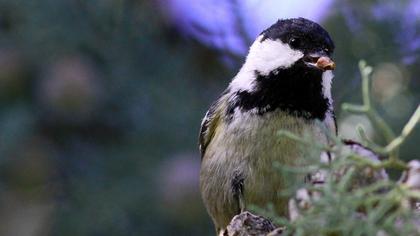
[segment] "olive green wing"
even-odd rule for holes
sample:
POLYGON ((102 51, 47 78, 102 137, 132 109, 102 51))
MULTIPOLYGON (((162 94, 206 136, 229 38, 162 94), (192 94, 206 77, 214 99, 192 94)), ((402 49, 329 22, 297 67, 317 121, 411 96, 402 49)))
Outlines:
POLYGON ((201 126, 199 137, 199 146, 201 154, 201 158, 203 158, 207 148, 212 139, 215 135, 216 131, 219 130, 218 128, 224 120, 223 114, 226 114, 226 110, 228 109, 229 100, 231 100, 232 94, 230 94, 230 90, 228 87, 222 94, 210 107, 202 121, 201 126))
POLYGON ((201 159, 204 156, 206 149, 208 145, 211 141, 215 133, 216 129, 219 124, 221 120, 221 114, 219 104, 220 106, 220 102, 219 100, 215 102, 210 106, 210 107, 202 121, 200 130, 199 139, 199 147, 201 154, 201 159))

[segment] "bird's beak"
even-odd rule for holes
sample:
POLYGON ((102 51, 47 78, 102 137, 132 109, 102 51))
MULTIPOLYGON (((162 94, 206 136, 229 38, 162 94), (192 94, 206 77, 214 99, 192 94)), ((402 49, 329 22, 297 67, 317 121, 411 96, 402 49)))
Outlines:
POLYGON ((324 71, 329 70, 334 70, 336 66, 334 61, 328 56, 324 54, 314 53, 316 54, 310 54, 304 57, 304 62, 308 65, 314 67, 315 67, 324 71))
POLYGON ((325 71, 328 70, 334 70, 336 66, 334 61, 328 57, 324 56, 320 57, 319 57, 315 65, 320 69, 325 71))

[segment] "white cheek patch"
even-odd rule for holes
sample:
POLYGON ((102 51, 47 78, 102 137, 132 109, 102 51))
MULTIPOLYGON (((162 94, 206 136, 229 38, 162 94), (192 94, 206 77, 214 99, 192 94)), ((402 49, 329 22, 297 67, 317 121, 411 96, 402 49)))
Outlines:
POLYGON ((278 40, 265 39, 262 43, 261 40, 263 36, 261 34, 256 40, 251 47, 244 66, 244 69, 250 69, 259 71, 263 75, 267 75, 272 71, 278 68, 288 68, 304 56, 302 52, 292 49, 289 45, 284 43, 278 40))
POLYGON ((303 53, 297 50, 293 50, 290 46, 278 40, 267 39, 261 42, 262 36, 261 34, 255 41, 251 47, 245 63, 238 74, 231 83, 231 87, 235 89, 248 90, 252 90, 255 79, 255 70, 262 75, 267 75, 271 72, 279 68, 287 68, 293 65, 297 61, 303 57, 303 53))

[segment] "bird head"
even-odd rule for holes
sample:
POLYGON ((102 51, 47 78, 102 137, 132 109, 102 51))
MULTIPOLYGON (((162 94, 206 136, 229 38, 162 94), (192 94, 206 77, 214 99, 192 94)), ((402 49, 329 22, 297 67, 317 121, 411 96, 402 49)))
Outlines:
MULTIPOLYGON (((319 74, 321 78, 323 72, 328 72, 332 75, 331 71, 335 69, 335 63, 332 59, 332 55, 334 50, 334 44, 327 31, 322 28, 319 24, 303 18, 279 20, 260 34, 250 48, 246 61, 240 72, 251 73, 257 73, 261 75, 266 75, 293 67, 298 68, 298 73, 306 73, 311 72, 319 74)), ((243 78, 238 78, 242 84, 237 84, 244 89, 252 83, 248 75, 243 78)))
POLYGON ((331 84, 333 76, 332 72, 335 68, 335 62, 331 59, 334 49, 334 44, 328 33, 318 23, 302 18, 280 20, 262 32, 251 46, 245 62, 241 69, 232 81, 228 89, 235 95, 231 101, 233 109, 238 107, 244 111, 256 111, 260 114, 278 109, 287 111, 292 114, 301 114, 301 116, 323 120, 328 112, 332 112, 331 84))
POLYGON ((335 63, 332 61, 331 56, 334 50, 334 44, 328 33, 319 24, 303 18, 280 20, 267 29, 263 31, 253 44, 250 49, 247 62, 252 63, 256 70, 260 70, 261 73, 265 74, 277 69, 287 68, 301 61, 310 69, 318 69, 323 71, 335 69, 335 63))

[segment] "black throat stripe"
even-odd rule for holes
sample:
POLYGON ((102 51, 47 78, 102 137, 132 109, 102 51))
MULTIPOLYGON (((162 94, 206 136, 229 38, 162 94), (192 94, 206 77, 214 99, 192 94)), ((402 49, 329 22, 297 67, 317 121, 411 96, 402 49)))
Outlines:
POLYGON ((318 119, 323 120, 328 109, 329 105, 329 100, 323 96, 322 89, 322 71, 316 68, 309 68, 303 61, 299 61, 289 68, 276 70, 267 75, 262 75, 256 71, 256 79, 254 91, 238 91, 233 95, 237 97, 234 102, 229 105, 227 112, 228 117, 232 115, 237 107, 245 111, 256 109, 259 115, 279 109, 293 115, 309 119, 318 119))

